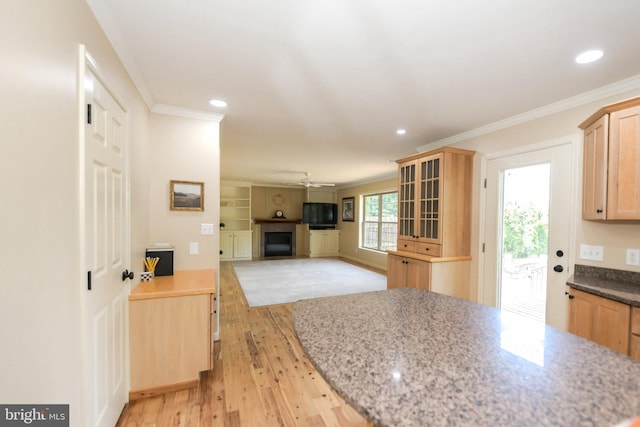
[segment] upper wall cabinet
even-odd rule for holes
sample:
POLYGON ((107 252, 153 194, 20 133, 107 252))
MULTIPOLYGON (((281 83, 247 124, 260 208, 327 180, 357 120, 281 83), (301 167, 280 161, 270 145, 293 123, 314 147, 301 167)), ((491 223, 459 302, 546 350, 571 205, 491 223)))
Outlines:
POLYGON ((437 257, 470 256, 470 224, 472 172, 474 151, 469 151, 444 147, 439 149, 398 160, 399 167, 398 198, 399 205, 398 232, 398 251, 419 253, 423 255, 437 257))
POLYGON ((582 218, 588 220, 640 220, 640 97, 603 107, 579 126, 584 132, 583 197, 582 218))

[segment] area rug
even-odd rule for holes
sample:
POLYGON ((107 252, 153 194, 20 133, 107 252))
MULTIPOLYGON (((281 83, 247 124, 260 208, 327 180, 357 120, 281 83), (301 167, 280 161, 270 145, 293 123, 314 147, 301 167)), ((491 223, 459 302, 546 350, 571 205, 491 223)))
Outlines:
POLYGON ((386 276, 339 260, 318 258, 320 259, 291 259, 256 261, 237 261, 232 264, 244 293, 250 307, 287 303, 318 297, 332 296, 382 290, 386 289, 386 276))

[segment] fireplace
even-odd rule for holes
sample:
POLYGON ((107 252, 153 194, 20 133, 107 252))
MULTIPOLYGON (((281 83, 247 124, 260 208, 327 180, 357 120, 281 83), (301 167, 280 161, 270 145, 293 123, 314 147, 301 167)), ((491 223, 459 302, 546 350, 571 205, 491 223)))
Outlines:
POLYGON ((260 228, 259 234, 260 238, 259 249, 260 247, 260 258, 267 257, 277 257, 296 256, 296 225, 300 223, 300 220, 280 219, 262 219, 256 218, 254 223, 259 224, 260 228))
POLYGON ((264 257, 277 256, 293 256, 293 233, 291 232, 275 231, 277 232, 264 232, 264 257))

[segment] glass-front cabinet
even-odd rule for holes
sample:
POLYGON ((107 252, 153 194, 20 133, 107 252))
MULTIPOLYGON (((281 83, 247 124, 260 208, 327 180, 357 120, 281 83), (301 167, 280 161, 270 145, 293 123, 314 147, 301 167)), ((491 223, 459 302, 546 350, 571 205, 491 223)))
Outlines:
POLYGON ((470 252, 470 224, 472 165, 474 152, 444 147, 440 149, 399 160, 398 179, 399 226, 398 230, 398 251, 414 252, 429 256, 439 257, 446 256, 467 256, 470 252))

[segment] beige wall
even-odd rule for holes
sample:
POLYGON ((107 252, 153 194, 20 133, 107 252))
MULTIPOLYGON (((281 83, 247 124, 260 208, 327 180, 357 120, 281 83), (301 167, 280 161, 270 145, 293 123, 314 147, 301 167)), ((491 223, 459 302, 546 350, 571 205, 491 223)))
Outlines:
POLYGON ((2 306, 0 313, 0 378, 0 403, 69 403, 73 425, 82 425, 84 401, 80 302, 86 274, 80 260, 79 157, 77 71, 79 44, 84 44, 127 105, 131 126, 129 140, 131 147, 132 240, 133 254, 139 253, 148 240, 148 153, 148 111, 121 64, 83 0, 38 1, 28 0, 8 3, 0 16, 2 64, 0 68, 0 113, 3 117, 0 138, 0 174, 3 184, 0 230, 0 299, 2 306))
MULTIPOLYGON (((477 151, 474 163, 474 186, 472 218, 472 247, 471 298, 477 294, 480 283, 478 276, 479 263, 482 259, 480 249, 482 243, 479 238, 482 225, 480 221, 480 207, 483 191, 480 184, 484 178, 482 174, 483 161, 487 155, 520 149, 524 147, 560 139, 582 141, 582 132, 577 126, 604 105, 625 99, 640 96, 640 90, 634 90, 593 102, 568 110, 522 124, 456 143, 454 146, 477 151)), ((582 145, 579 141, 574 163, 576 167, 574 181, 576 182, 577 206, 574 221, 576 225, 576 241, 572 252, 569 256, 573 263, 633 271, 640 271, 639 267, 632 267, 625 264, 625 248, 640 248, 640 223, 630 224, 599 223, 582 220, 580 211, 582 184, 582 145), (604 245, 604 262, 585 261, 578 258, 579 246, 583 244, 604 245)), ((573 165, 566 165, 569 169, 573 165)))
POLYGON ((302 188, 287 188, 273 187, 253 186, 251 190, 251 213, 252 219, 267 219, 272 218, 278 209, 282 210, 288 219, 302 219, 302 205, 306 198, 306 191, 302 188))
MULTIPOLYGON (((158 243, 168 243, 174 247, 174 270, 190 270, 217 267, 219 260, 219 189, 220 185, 219 172, 219 122, 152 113, 150 121, 151 151, 149 156, 152 167, 150 174, 150 213, 149 217, 150 233, 147 245, 152 246, 158 243), (169 198, 170 180, 204 182, 204 211, 173 211, 169 209, 169 198), (201 235, 200 227, 203 223, 214 224, 214 235, 201 235), (199 255, 189 255, 189 245, 192 241, 198 243, 199 255)), ((141 266, 142 258, 134 260, 141 266)))
POLYGON ((364 195, 390 191, 397 191, 397 179, 395 177, 388 179, 364 184, 338 190, 338 205, 340 219, 338 226, 340 230, 340 253, 342 257, 357 261, 367 265, 386 270, 386 253, 362 249, 359 248, 359 223, 358 219, 361 211, 360 201, 360 197, 364 195), (355 203, 354 222, 343 222, 341 214, 342 208, 342 199, 346 197, 355 197, 355 203))

